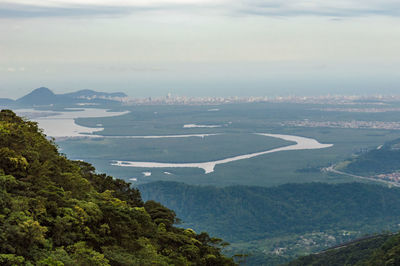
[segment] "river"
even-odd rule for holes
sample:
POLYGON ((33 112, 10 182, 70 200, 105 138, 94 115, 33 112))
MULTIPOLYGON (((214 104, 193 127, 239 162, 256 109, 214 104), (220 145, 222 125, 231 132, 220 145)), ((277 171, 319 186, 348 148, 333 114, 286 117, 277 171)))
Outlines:
POLYGON ((290 135, 274 134, 262 133, 254 133, 257 135, 279 138, 285 140, 294 142, 296 143, 290 145, 269 150, 260 152, 241 155, 236 156, 214 161, 195 163, 171 163, 149 162, 127 161, 116 161, 112 163, 112 165, 124 167, 133 167, 156 168, 200 168, 204 170, 206 175, 207 174, 214 172, 215 166, 217 165, 245 159, 248 159, 262 155, 276 152, 294 150, 302 150, 319 149, 328 148, 333 146, 333 144, 320 144, 317 140, 310 138, 303 137, 290 135))

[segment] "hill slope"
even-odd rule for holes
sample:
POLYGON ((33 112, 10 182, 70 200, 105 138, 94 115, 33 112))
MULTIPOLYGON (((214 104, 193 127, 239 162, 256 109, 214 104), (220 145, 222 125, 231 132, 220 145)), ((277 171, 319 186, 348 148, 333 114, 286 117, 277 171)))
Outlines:
POLYGON ((400 189, 359 183, 331 184, 314 183, 304 184, 289 184, 271 188, 238 186, 220 188, 205 186, 193 186, 180 183, 168 182, 157 182, 138 186, 145 199, 151 197, 174 210, 183 221, 183 225, 200 231, 205 230, 232 243, 227 250, 228 254, 242 253, 251 255, 246 260, 247 265, 277 265, 289 261, 297 256, 320 251, 332 246, 369 234, 386 230, 394 231, 398 229, 398 222, 400 218, 400 189))
POLYGON ((223 188, 195 186, 172 182, 156 182, 138 186, 145 199, 151 197, 175 210, 178 215, 186 223, 201 230, 206 229, 231 241, 248 240, 264 237, 278 236, 282 234, 293 233, 299 233, 316 230, 342 229, 355 230, 378 228, 377 232, 394 223, 400 219, 400 189, 359 183, 331 184, 316 183, 304 184, 290 184, 272 188, 237 186, 223 188))
POLYGON ((75 92, 63 94, 61 95, 63 96, 77 99, 79 98, 83 99, 98 98, 105 98, 122 97, 126 97, 128 96, 124 93, 119 92, 111 93, 99 92, 91 90, 80 90, 75 92))
POLYGON ((36 89, 30 93, 20 98, 15 101, 19 104, 28 105, 45 105, 54 103, 58 101, 58 97, 50 90, 49 89, 44 87, 41 87, 36 89))
POLYGON ((143 202, 138 190, 130 188, 129 184, 106 175, 97 174, 92 166, 83 162, 70 161, 58 153, 56 146, 47 140, 39 130, 36 123, 25 121, 10 111, 4 109, 0 114, 0 265, 178 265, 234 265, 233 261, 221 255, 220 250, 221 240, 209 237, 206 233, 196 234, 193 230, 174 227, 176 217, 174 212, 153 201, 143 202))
POLYGON ((99 92, 91 90, 82 90, 70 93, 62 94, 55 94, 49 89, 45 87, 41 87, 34 90, 28 94, 20 98, 15 101, 5 101, 9 99, 0 100, 0 103, 7 104, 12 104, 12 103, 23 106, 48 105, 70 105, 86 103, 98 104, 113 103, 117 101, 121 98, 127 97, 127 95, 123 93, 119 92, 113 93, 99 92))
POLYGON ((387 235, 378 235, 374 237, 350 243, 342 247, 332 249, 316 254, 305 256, 297 259, 287 264, 287 266, 325 265, 337 266, 348 265, 366 266, 385 265, 400 265, 400 233, 393 236, 387 235))
POLYGON ((14 100, 6 98, 0 98, 0 105, 5 105, 3 106, 12 105, 14 102, 14 100))
POLYGON ((368 176, 380 174, 389 174, 400 170, 400 139, 396 139, 388 142, 376 149, 370 150, 350 160, 343 165, 345 165, 341 170, 354 174, 360 175, 364 175, 368 176))

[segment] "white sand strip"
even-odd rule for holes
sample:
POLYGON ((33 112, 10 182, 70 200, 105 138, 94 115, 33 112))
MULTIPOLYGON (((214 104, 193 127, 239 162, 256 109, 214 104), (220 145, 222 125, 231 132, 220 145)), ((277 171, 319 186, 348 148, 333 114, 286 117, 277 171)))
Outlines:
POLYGON ((182 127, 185 128, 218 128, 222 126, 220 125, 206 125, 190 124, 186 124, 182 127))
POLYGON ((118 138, 137 139, 152 139, 171 138, 182 138, 197 137, 202 138, 206 137, 211 136, 221 135, 221 133, 217 133, 213 134, 193 134, 175 135, 167 135, 149 136, 102 136, 98 135, 97 137, 106 138, 118 138))
POLYGON ((66 109, 71 111, 43 111, 32 109, 16 109, 15 112, 19 115, 30 118, 34 121, 38 122, 39 127, 42 128, 47 136, 58 138, 79 137, 89 137, 94 135, 88 135, 105 129, 100 127, 94 128, 86 127, 75 124, 75 119, 80 118, 87 118, 110 117, 125 115, 129 113, 129 111, 121 112, 110 112, 106 109, 90 108, 68 108, 66 109))

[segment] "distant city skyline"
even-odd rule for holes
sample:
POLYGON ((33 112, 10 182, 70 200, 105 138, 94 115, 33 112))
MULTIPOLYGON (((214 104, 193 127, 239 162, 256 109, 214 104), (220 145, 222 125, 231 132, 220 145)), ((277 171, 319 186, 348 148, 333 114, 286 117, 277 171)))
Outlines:
POLYGON ((400 2, 392 0, 341 1, 325 0, 308 1, 302 0, 250 0, 246 1, 236 0, 146 0, 116 1, 96 0, 0 0, 0 97, 18 98, 38 87, 45 86, 58 93, 87 89, 110 92, 121 91, 133 97, 163 96, 170 92, 175 95, 190 96, 255 96, 347 94, 396 94, 399 90, 400 70, 400 2))

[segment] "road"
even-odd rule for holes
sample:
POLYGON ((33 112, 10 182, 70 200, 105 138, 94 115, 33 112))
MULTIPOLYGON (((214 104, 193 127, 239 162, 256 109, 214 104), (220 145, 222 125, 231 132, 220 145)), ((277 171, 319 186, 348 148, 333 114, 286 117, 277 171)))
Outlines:
POLYGON ((333 165, 324 169, 325 171, 335 173, 337 174, 349 176, 357 178, 371 181, 384 183, 391 186, 400 187, 400 184, 395 182, 387 181, 385 180, 368 177, 356 175, 344 172, 334 169, 335 165, 333 165))

